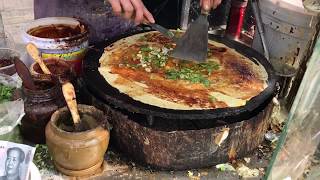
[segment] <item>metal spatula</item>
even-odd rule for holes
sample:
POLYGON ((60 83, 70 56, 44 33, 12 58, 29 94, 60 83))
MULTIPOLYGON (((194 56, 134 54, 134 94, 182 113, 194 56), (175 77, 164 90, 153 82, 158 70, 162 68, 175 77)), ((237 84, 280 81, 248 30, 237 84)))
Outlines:
POLYGON ((180 59, 199 62, 203 62, 206 61, 207 57, 208 45, 208 30, 209 24, 207 18, 207 17, 209 13, 210 12, 202 10, 201 15, 193 22, 191 24, 184 35, 177 41, 175 49, 170 53, 170 56, 180 59))

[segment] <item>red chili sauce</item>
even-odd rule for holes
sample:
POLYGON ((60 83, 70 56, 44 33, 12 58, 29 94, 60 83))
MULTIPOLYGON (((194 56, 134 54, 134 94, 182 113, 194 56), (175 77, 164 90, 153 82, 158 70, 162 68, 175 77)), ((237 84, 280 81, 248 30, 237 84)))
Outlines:
POLYGON ((80 25, 75 26, 63 24, 51 24, 53 25, 40 26, 30 29, 27 33, 33 36, 39 37, 42 38, 48 38, 53 39, 70 37, 78 35, 84 32, 86 30, 80 25))
MULTIPOLYGON (((70 70, 69 66, 66 65, 58 62, 59 61, 51 61, 48 63, 49 62, 45 62, 46 65, 52 74, 59 75, 67 74, 70 70)), ((34 69, 34 71, 40 74, 44 74, 39 65, 40 64, 35 64, 34 69)))

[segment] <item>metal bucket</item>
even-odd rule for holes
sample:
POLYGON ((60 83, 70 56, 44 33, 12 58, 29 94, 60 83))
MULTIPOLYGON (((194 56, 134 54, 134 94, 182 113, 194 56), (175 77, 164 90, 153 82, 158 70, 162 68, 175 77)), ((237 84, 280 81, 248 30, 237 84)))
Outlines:
MULTIPOLYGON (((274 59, 284 64, 285 63, 293 65, 297 69, 301 63, 302 58, 304 57, 305 51, 308 47, 308 43, 314 35, 316 29, 315 27, 318 20, 316 14, 308 13, 304 8, 301 0, 264 0, 259 2, 259 6, 261 11, 261 15, 264 28, 267 47, 269 47, 270 59, 274 59)), ((255 33, 254 39, 252 47, 263 54, 263 49, 260 38, 258 33, 255 33)))
POLYGON ((296 68, 287 64, 280 63, 280 62, 275 60, 271 60, 271 64, 272 64, 278 77, 278 81, 280 88, 278 96, 279 99, 285 99, 288 95, 292 86, 293 81, 298 71, 296 68))

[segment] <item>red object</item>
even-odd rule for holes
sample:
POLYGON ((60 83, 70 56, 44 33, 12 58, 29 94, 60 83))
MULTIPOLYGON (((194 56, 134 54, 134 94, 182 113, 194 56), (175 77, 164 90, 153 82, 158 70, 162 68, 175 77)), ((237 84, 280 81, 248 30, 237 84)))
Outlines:
POLYGON ((79 76, 82 74, 82 63, 83 59, 82 58, 80 59, 66 61, 71 65, 72 65, 78 77, 79 76))
POLYGON ((245 12, 247 5, 247 0, 232 0, 229 16, 226 32, 226 36, 229 38, 234 39, 239 39, 241 34, 243 22, 245 16, 245 12))

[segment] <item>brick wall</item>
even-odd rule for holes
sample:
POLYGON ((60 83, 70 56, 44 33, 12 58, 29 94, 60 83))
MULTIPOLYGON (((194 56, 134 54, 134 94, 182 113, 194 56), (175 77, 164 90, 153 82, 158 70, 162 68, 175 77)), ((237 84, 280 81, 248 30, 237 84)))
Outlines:
POLYGON ((2 16, 5 31, 9 32, 14 40, 16 48, 16 49, 21 50, 23 49, 22 44, 21 31, 22 33, 23 28, 26 24, 34 19, 33 4, 33 0, 0 0, 0 12, 2 16))

